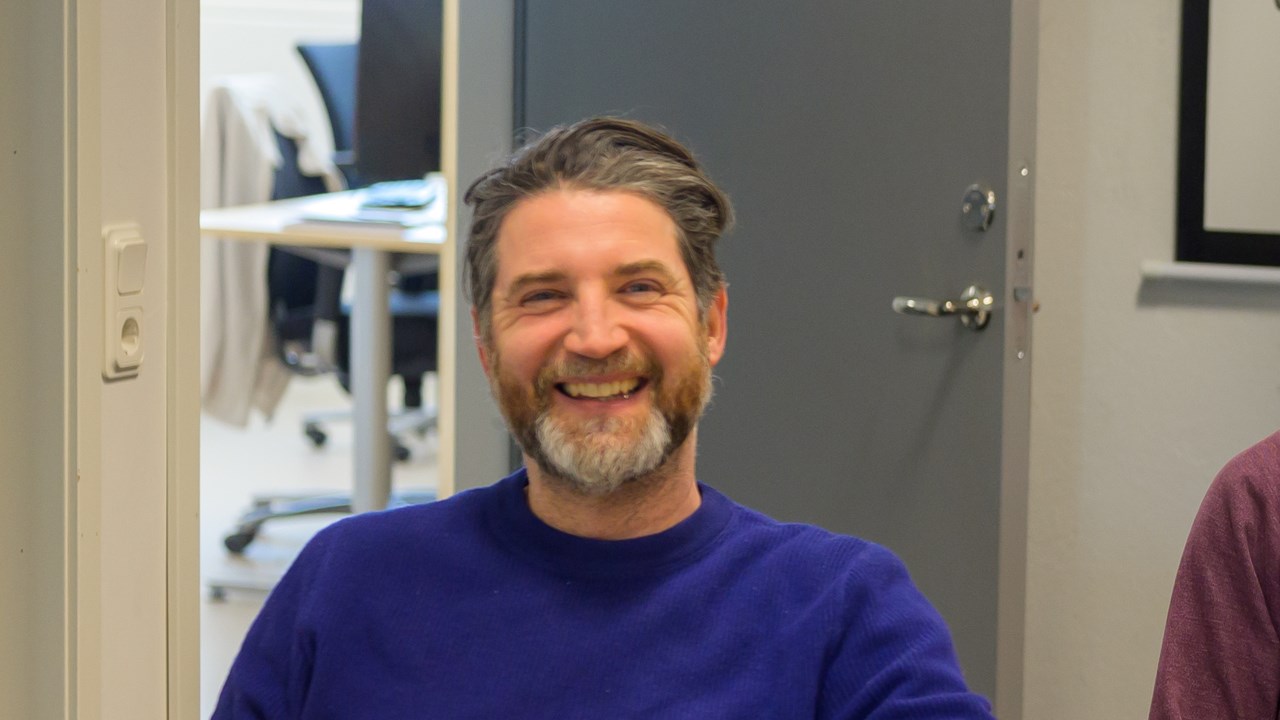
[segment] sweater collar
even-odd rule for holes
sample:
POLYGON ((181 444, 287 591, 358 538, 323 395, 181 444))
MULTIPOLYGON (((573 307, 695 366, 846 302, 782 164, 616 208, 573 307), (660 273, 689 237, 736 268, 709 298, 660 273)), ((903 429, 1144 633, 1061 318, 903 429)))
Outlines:
POLYGON ((489 515, 491 530, 512 553, 561 575, 579 577, 623 578, 660 573, 663 569, 699 554, 710 548, 731 518, 731 503, 716 490, 698 483, 702 501, 694 513, 676 525, 659 533, 629 540, 602 540, 575 536, 547 525, 531 511, 525 493, 528 480, 525 468, 495 484, 496 496, 489 515))

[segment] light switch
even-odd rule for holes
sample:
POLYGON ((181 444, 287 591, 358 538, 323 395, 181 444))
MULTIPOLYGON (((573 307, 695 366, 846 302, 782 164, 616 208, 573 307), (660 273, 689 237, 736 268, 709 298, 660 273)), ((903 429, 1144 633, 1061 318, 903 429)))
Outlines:
POLYGON ((143 289, 145 276, 147 249, 145 244, 140 237, 130 237, 117 241, 117 292, 121 295, 130 295, 140 293, 143 289))
POLYGON ((103 261, 104 339, 103 376, 110 381, 137 376, 145 355, 145 288, 147 247, 139 226, 134 224, 108 226, 103 229, 104 253, 103 261))

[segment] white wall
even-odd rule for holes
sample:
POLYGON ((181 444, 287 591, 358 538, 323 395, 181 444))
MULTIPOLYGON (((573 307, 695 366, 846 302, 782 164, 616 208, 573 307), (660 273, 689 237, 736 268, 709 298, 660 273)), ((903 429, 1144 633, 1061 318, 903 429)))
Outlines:
POLYGON ((307 69, 294 47, 300 42, 353 42, 359 37, 360 0, 201 0, 201 102, 206 97, 211 81, 222 75, 249 73, 268 73, 280 78, 285 90, 306 116, 309 128, 314 129, 322 151, 332 143, 322 101, 307 69))
POLYGON ((1035 290, 1042 307, 1035 323, 1027 622, 1026 718, 1145 718, 1173 577, 1191 520, 1210 479, 1227 459, 1280 425, 1280 289, 1181 283, 1142 283, 1140 261, 1173 259, 1180 0, 1042 0, 1035 290))

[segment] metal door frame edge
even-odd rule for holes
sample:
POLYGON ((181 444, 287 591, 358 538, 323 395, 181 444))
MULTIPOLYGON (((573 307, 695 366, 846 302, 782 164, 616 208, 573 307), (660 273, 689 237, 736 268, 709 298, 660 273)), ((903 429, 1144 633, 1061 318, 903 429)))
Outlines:
POLYGON ((996 691, 993 700, 998 717, 1017 720, 1023 716, 1027 558, 1030 431, 1031 335, 1034 298, 1032 278, 1034 239, 1034 202, 1040 0, 1010 0, 1010 50, 1008 188, 1005 298, 1006 318, 1002 395, 999 581, 998 585, 996 691))

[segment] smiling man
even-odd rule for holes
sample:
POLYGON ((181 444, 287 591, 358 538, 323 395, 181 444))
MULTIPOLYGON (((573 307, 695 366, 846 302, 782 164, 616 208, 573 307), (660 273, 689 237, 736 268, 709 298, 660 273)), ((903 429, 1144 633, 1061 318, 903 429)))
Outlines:
POLYGON ((475 313, 481 358, 505 417, 530 461, 529 501, 534 514, 568 533, 605 539, 637 537, 664 530, 690 515, 700 504, 694 476, 694 427, 711 394, 710 367, 720 359, 724 345, 726 297, 722 286, 702 308, 680 253, 674 221, 657 203, 632 192, 566 187, 550 189, 523 200, 507 214, 496 240, 496 277, 475 279, 475 287, 492 284, 487 302, 477 300, 475 313))
POLYGON ((946 627, 891 553, 875 545, 803 525, 779 523, 738 505, 699 480, 695 471, 697 423, 711 396, 711 371, 725 353, 728 301, 714 246, 732 220, 728 200, 683 146, 657 130, 632 121, 600 117, 552 131, 476 181, 466 195, 475 212, 465 260, 478 351, 499 406, 524 455, 525 468, 494 484, 437 503, 348 518, 321 532, 304 550, 256 619, 223 691, 214 718, 990 718, 989 705, 965 687, 946 627))

